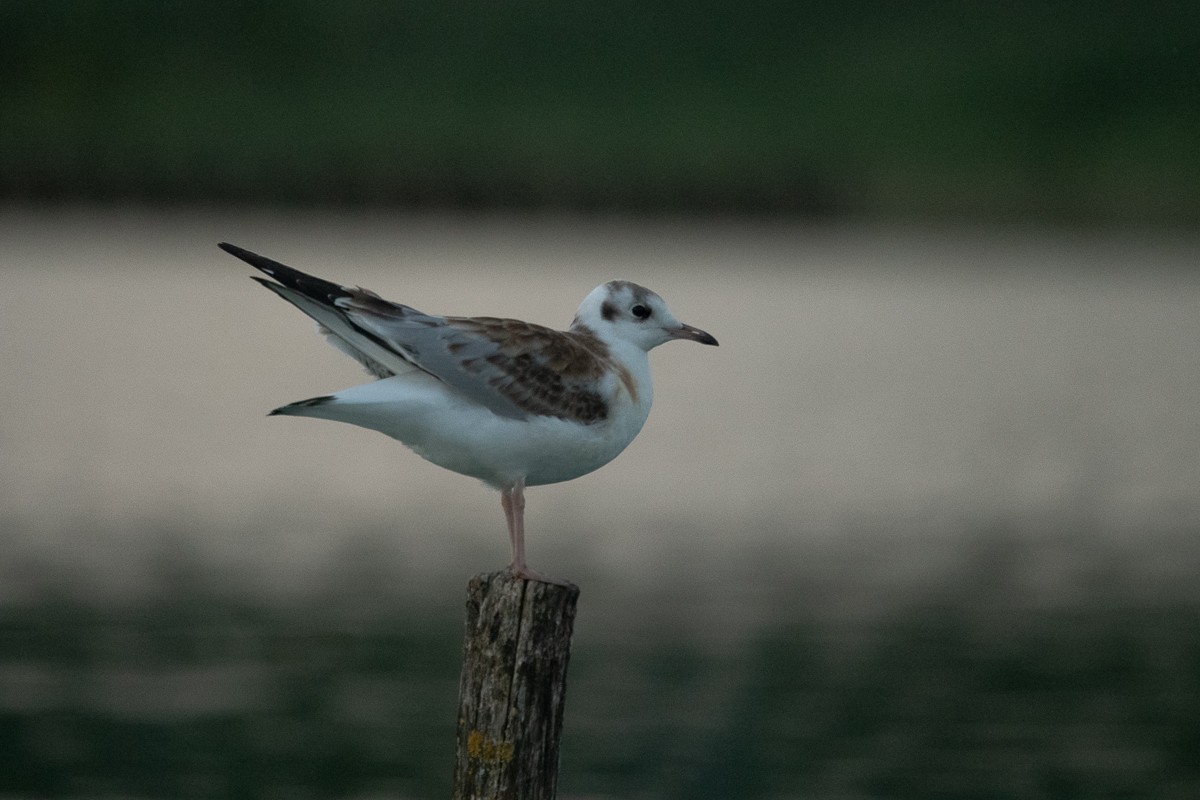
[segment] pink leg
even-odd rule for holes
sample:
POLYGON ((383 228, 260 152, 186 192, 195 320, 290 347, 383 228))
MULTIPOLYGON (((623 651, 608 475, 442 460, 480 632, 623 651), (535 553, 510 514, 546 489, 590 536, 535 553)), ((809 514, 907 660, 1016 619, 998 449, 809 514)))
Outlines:
POLYGON ((516 575, 524 577, 528 569, 525 562, 524 545, 524 484, 523 479, 518 481, 511 487, 503 491, 501 495, 502 506, 506 518, 512 554, 512 561, 508 569, 516 575))
POLYGON ((502 507, 505 515, 509 538, 515 564, 517 546, 516 542, 514 510, 513 503, 513 490, 510 488, 502 491, 501 496, 502 507))
POLYGON ((501 500, 507 523, 512 553, 512 560, 508 571, 516 577, 562 585, 571 585, 567 581, 543 575, 529 568, 526 563, 524 541, 524 516, 525 504, 524 491, 525 485, 522 477, 510 488, 502 491, 501 500))

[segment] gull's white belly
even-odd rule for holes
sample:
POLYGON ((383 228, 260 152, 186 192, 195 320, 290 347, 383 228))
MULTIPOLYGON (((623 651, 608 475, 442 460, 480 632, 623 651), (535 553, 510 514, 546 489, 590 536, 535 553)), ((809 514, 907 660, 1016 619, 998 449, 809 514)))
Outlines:
POLYGON ((475 477, 497 488, 506 488, 523 477, 527 486, 567 481, 595 470, 612 460, 637 436, 649 413, 650 397, 635 405, 624 393, 611 405, 607 419, 588 425, 542 415, 521 420, 505 418, 465 399, 425 373, 412 372, 339 391, 331 402, 298 409, 291 413, 346 422, 379 431, 404 443, 426 460, 458 473, 475 477))

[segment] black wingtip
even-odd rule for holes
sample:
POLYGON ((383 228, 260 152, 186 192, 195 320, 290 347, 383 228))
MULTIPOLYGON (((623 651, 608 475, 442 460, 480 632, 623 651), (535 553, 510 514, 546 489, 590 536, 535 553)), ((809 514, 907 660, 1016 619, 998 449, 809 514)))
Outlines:
POLYGON ((275 276, 279 272, 292 269, 280 263, 227 242, 220 242, 217 246, 221 249, 269 275, 275 276))
MULTIPOLYGON (((227 242, 222 242, 217 245, 226 252, 242 260, 276 280, 282 285, 324 302, 346 295, 348 291, 339 285, 311 275, 227 242)), ((273 284, 255 278, 270 288, 273 284)))
POLYGON ((332 402, 335 398, 331 395, 324 395, 295 402, 279 407, 268 412, 267 416, 284 415, 303 415, 300 409, 309 408, 326 404, 332 402))
POLYGON ((255 261, 264 259, 263 257, 235 245, 225 242, 219 242, 218 247, 224 251, 248 263, 255 264, 255 261))

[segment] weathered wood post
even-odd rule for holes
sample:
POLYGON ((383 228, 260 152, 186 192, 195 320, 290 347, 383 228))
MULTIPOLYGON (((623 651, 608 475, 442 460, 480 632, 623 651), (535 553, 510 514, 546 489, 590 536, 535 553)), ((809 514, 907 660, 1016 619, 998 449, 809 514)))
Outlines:
POLYGON ((504 572, 477 575, 469 582, 462 672, 460 682, 453 800, 551 800, 555 797, 565 694, 565 680, 579 588, 516 578, 504 572))

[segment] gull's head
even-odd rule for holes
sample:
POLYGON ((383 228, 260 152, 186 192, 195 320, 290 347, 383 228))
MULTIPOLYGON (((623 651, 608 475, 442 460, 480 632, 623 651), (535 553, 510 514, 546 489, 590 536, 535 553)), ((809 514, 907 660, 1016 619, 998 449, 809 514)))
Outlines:
POLYGON ((605 342, 629 342, 646 351, 674 339, 690 340, 709 345, 718 345, 717 340, 705 331, 680 322, 670 311, 661 297, 652 291, 634 283, 619 280, 609 282, 594 289, 581 303, 571 328, 585 327, 605 342))

